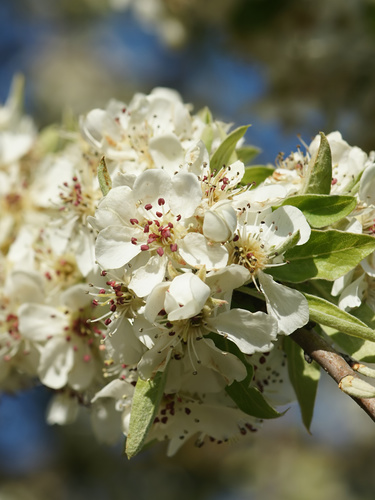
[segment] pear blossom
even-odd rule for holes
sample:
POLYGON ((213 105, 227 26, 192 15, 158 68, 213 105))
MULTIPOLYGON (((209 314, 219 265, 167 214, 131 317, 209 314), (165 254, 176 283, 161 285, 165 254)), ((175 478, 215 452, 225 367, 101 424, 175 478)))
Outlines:
POLYGON ((243 211, 243 215, 240 219, 237 232, 229 246, 229 263, 240 264, 247 268, 252 276, 252 280, 257 287, 265 296, 268 313, 278 321, 279 332, 288 335, 308 322, 309 314, 307 300, 300 292, 275 282, 272 277, 264 272, 267 268, 277 265, 283 264, 283 253, 292 245, 301 245, 308 241, 311 229, 301 211, 294 206, 283 206, 273 212, 269 209, 257 212, 243 211))
MULTIPOLYGON (((263 312, 252 313, 241 309, 234 309, 221 312, 218 310, 225 305, 226 301, 212 297, 210 287, 198 276, 189 271, 174 278, 172 282, 162 283, 155 287, 147 299, 144 314, 146 320, 154 325, 154 329, 136 321, 134 326, 139 328, 139 338, 149 349, 138 364, 139 375, 143 378, 150 378, 159 370, 164 370, 171 358, 178 360, 186 355, 190 360, 190 372, 197 373, 201 364, 220 372, 231 383, 235 377, 240 380, 246 376, 246 370, 238 365, 239 360, 229 353, 219 352, 211 340, 205 337, 211 332, 215 332, 234 343, 243 352, 247 354, 269 350, 276 337, 276 320, 263 312), (228 357, 232 366, 228 365, 228 357)), ((222 276, 224 286, 224 276, 222 276)))

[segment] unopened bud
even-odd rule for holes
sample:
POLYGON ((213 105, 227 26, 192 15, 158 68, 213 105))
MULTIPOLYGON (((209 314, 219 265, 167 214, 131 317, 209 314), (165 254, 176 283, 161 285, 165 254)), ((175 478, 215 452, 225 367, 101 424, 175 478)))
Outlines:
POLYGON ((347 375, 340 381, 339 386, 340 389, 347 394, 353 397, 362 398, 371 398, 375 397, 375 387, 369 384, 361 379, 354 377, 351 375, 347 375))

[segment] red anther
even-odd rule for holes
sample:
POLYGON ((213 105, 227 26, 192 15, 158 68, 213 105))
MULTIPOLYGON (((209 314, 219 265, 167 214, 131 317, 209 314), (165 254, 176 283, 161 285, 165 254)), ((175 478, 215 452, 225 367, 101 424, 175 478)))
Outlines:
POLYGON ((145 244, 140 246, 141 250, 141 251, 145 251, 149 250, 149 245, 145 244))
POLYGON ((65 182, 62 184, 66 187, 68 187, 68 183, 66 182, 65 182))
POLYGON ((131 218, 130 221, 131 224, 134 225, 139 223, 138 219, 134 218, 131 218))
POLYGON ((112 320, 110 318, 106 318, 106 321, 105 319, 104 323, 107 327, 111 322, 112 324, 112 320))
POLYGON ((331 185, 333 185, 337 184, 338 180, 337 178, 332 178, 331 185))
POLYGON ((94 299, 92 302, 93 307, 94 306, 98 306, 98 300, 94 299))
POLYGON ((165 202, 164 198, 159 198, 158 201, 159 206, 161 206, 165 204, 165 202))
POLYGON ((135 245, 137 244, 137 238, 133 237, 131 239, 131 243, 135 245))
POLYGON ((157 250, 157 252, 161 258, 164 254, 164 251, 162 247, 158 247, 157 250))
POLYGON ((103 277, 107 275, 107 271, 103 270, 102 272, 101 270, 101 276, 103 276, 103 277))
POLYGON ((233 239, 233 242, 235 242, 239 240, 239 236, 240 235, 236 234, 233 239))
POLYGON ((112 286, 116 285, 116 282, 113 280, 109 280, 111 281, 107 281, 106 283, 108 286, 112 286))
POLYGON ((103 288, 99 290, 99 294, 105 294, 106 292, 107 291, 103 288))
POLYGON ((146 224, 144 228, 144 233, 148 233, 150 229, 149 226, 149 224, 146 224))
POLYGON ((114 305, 111 305, 110 310, 113 312, 115 312, 117 308, 116 304, 112 304, 114 305))
POLYGON ((160 211, 156 212, 156 216, 158 217, 162 217, 163 216, 162 212, 158 212, 160 211))
POLYGON ((155 225, 158 227, 160 227, 160 222, 158 220, 154 220, 155 225))
POLYGON ((85 362, 89 362, 91 359, 91 358, 90 354, 85 354, 83 357, 83 361, 85 362))
POLYGON ((176 220, 179 221, 181 220, 182 216, 181 215, 177 215, 176 220))
POLYGON ((173 223, 169 222, 168 225, 169 228, 173 228, 173 226, 174 228, 173 223))
POLYGON ((53 279, 52 278, 51 274, 47 271, 46 273, 45 271, 45 277, 49 280, 53 279))
POLYGON ((177 244, 175 243, 170 245, 170 249, 172 252, 176 252, 178 248, 177 244))
POLYGON ((68 336, 67 335, 65 339, 67 339, 65 340, 69 342, 71 340, 71 336, 69 335, 68 336))
POLYGON ((149 203, 150 204, 146 204, 144 208, 147 210, 148 210, 152 209, 152 205, 149 203))
POLYGON ((123 296, 123 292, 119 291, 121 290, 116 290, 115 293, 116 297, 121 297, 123 296))

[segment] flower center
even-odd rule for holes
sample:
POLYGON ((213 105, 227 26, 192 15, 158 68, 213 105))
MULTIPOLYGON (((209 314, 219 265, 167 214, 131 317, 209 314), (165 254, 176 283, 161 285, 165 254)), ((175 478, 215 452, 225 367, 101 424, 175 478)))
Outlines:
POLYGON ((246 239, 234 238, 231 244, 232 247, 230 251, 229 259, 229 263, 242 265, 248 269, 251 274, 255 275, 259 269, 261 270, 267 267, 268 261, 269 260, 263 244, 258 239, 251 235, 249 235, 246 239))

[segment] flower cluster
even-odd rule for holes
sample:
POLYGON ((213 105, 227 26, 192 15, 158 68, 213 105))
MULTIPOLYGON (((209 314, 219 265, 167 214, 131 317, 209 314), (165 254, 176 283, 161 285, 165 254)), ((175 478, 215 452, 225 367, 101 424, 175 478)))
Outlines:
MULTIPOLYGON (((93 430, 100 440, 113 444, 122 433, 129 436, 129 455, 137 453, 146 441, 168 440, 168 454, 172 454, 193 434, 200 446, 206 438, 221 443, 258 429, 261 419, 279 415, 272 405, 284 404, 292 399, 283 340, 309 322, 309 304, 288 255, 302 255, 312 237, 312 224, 302 202, 299 209, 296 195, 308 193, 327 147, 332 151, 332 175, 329 180, 330 195, 350 194, 364 170, 354 209, 336 218, 345 232, 374 234, 373 159, 344 142, 338 132, 313 141, 305 155, 298 152, 280 163, 268 179, 257 169, 245 168, 243 138, 246 126, 230 132, 230 125, 213 120, 207 109, 195 115, 174 90, 157 88, 148 95, 136 94, 129 104, 111 100, 106 109, 94 109, 80 119, 80 129, 37 134, 31 120, 19 114, 15 90, 0 111, 0 171, 1 181, 0 253, 0 383, 3 390, 16 390, 38 380, 53 392, 47 418, 49 423, 72 423, 81 407, 90 408, 93 430), (140 411, 146 415, 147 424, 139 422, 140 411), (238 391, 249 396, 245 406, 238 391)), ((354 260, 335 282, 334 291, 344 308, 353 293, 360 304, 365 293, 368 303, 374 308, 374 257, 369 251, 358 272, 354 260)))

